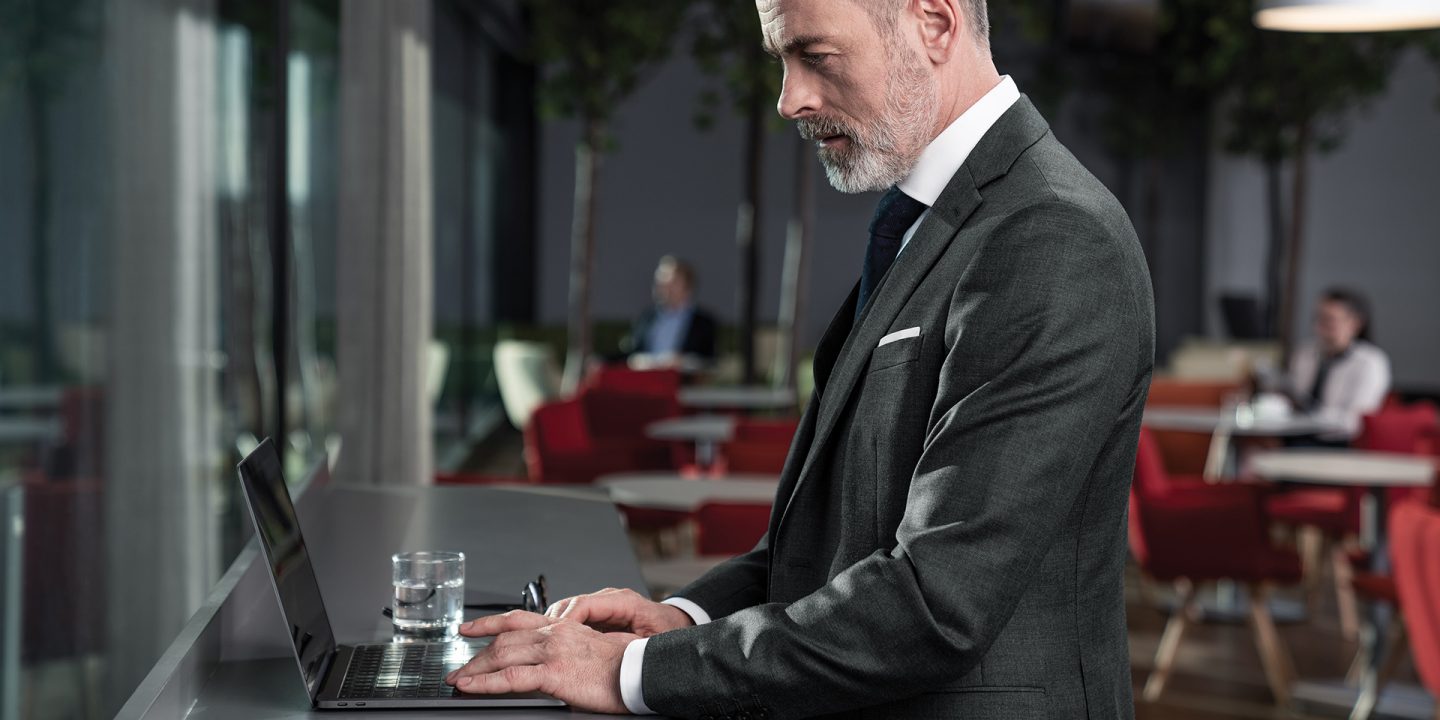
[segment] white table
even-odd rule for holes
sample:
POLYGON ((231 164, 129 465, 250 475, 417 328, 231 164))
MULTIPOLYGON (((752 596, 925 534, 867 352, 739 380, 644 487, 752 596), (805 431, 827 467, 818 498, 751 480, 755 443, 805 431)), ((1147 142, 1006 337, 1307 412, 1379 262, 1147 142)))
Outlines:
POLYGON ((796 392, 794 388, 779 388, 753 385, 749 386, 696 386, 682 387, 678 392, 678 399, 681 405, 691 409, 708 410, 780 410, 792 407, 796 404, 796 392))
POLYGON ((693 442, 695 446, 696 463, 703 470, 707 470, 714 465, 718 443, 730 441, 733 437, 737 422, 733 416, 706 414, 665 419, 646 425, 645 432, 646 436, 652 439, 676 442, 693 442))
POLYGON ((1344 430, 1341 426, 1302 414, 1298 414, 1283 418, 1256 418, 1249 422, 1237 422, 1233 414, 1214 409, 1154 406, 1146 409, 1143 416, 1143 424, 1153 429, 1210 434, 1222 429, 1236 437, 1279 438, 1326 434, 1344 430))
POLYGON ((603 476, 597 480, 596 484, 607 489, 613 501, 630 507, 693 512, 708 502, 773 503, 778 488, 778 476, 761 474, 737 474, 718 478, 690 479, 677 473, 657 472, 615 474, 603 476))
POLYGON ((1256 418, 1248 414, 1238 414, 1233 410, 1228 412, 1217 409, 1155 406, 1146 408, 1142 421, 1145 426, 1155 430, 1186 432, 1209 434, 1212 438, 1204 470, 1205 479, 1214 481, 1231 474, 1231 439, 1235 437, 1278 439, 1333 434, 1344 430, 1341 426, 1302 414, 1295 414, 1281 418, 1256 418))
MULTIPOLYGON (((1249 460, 1250 470, 1266 480, 1313 485, 1363 487, 1368 495, 1362 513, 1362 538, 1370 549, 1370 571, 1379 574, 1388 573, 1389 567, 1386 528, 1385 490, 1389 488, 1423 488, 1432 485, 1437 471, 1434 459, 1421 456, 1343 449, 1295 449, 1255 453, 1249 460)), ((1351 715, 1352 720, 1369 717, 1378 700, 1378 671, 1384 655, 1382 640, 1387 619, 1384 610, 1372 604, 1369 621, 1371 627, 1365 640, 1368 663, 1351 715)))

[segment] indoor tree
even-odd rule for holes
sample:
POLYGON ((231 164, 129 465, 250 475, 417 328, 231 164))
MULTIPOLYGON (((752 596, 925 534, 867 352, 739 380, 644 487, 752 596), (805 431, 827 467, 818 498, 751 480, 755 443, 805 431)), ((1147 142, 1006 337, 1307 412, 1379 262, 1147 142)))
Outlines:
POLYGON ((575 118, 580 124, 580 136, 575 149, 575 175, 569 282, 568 335, 563 390, 572 393, 578 386, 593 345, 590 308, 590 286, 596 230, 598 189, 602 156, 613 144, 609 125, 619 104, 634 91, 646 71, 667 57, 686 11, 685 3, 653 0, 529 0, 533 21, 533 48, 536 62, 543 68, 537 92, 541 111, 547 117, 575 118))
POLYGON ((763 197, 762 182, 766 135, 775 100, 779 92, 781 74, 778 67, 762 49, 760 23, 753 4, 731 0, 697 0, 692 52, 701 71, 722 82, 723 93, 709 88, 702 90, 696 120, 701 129, 711 127, 717 112, 727 104, 742 120, 744 127, 742 190, 737 212, 736 242, 739 258, 737 290, 738 331, 744 383, 754 382, 756 375, 755 351, 759 229, 763 197))

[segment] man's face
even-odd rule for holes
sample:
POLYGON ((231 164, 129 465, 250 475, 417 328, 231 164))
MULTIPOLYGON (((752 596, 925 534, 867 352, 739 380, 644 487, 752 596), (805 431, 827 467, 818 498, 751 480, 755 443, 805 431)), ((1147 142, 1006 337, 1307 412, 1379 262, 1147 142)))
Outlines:
POLYGON ((682 306, 688 301, 690 294, 688 284, 684 276, 674 266, 666 264, 659 267, 655 273, 653 294, 657 304, 669 308, 677 308, 682 306))
POLYGON ((834 188, 849 193, 882 190, 903 180, 912 170, 919 155, 931 139, 939 108, 938 90, 932 67, 895 32, 881 32, 871 15, 856 2, 845 0, 757 0, 766 49, 781 59, 784 69, 784 83, 777 109, 783 117, 796 121, 801 136, 817 143, 819 157, 834 188))

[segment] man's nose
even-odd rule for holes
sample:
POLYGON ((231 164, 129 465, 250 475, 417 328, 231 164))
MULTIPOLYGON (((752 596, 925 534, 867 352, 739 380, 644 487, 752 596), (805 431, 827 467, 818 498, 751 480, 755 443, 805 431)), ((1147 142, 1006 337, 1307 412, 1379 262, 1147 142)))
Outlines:
POLYGON ((782 87, 777 106, 778 113, 787 120, 797 120, 811 115, 819 111, 821 103, 813 83, 807 80, 804 73, 790 72, 787 68, 782 83, 782 87))

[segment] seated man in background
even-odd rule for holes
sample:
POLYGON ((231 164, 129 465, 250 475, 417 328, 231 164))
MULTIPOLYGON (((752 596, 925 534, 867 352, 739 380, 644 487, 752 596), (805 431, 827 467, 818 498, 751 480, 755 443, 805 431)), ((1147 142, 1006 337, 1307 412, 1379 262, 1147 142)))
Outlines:
POLYGON ((708 312, 696 306, 693 295, 696 284, 695 272, 690 265, 673 256, 665 256, 660 261, 654 275, 653 303, 636 321, 629 336, 622 342, 622 349, 633 367, 644 368, 685 366, 689 364, 708 364, 714 360, 716 353, 716 322, 708 312))
POLYGON ((1298 410, 1344 427, 1343 433, 1318 437, 1308 444, 1345 445, 1360 432, 1362 416, 1375 412, 1380 408, 1391 385, 1390 363, 1387 354, 1371 342, 1371 321, 1368 303, 1357 291, 1333 287, 1323 294, 1315 318, 1315 339, 1296 348, 1292 356, 1285 390, 1298 410))

